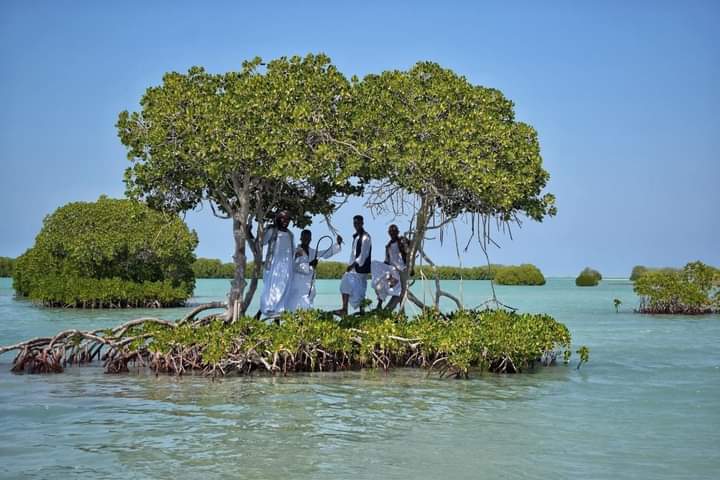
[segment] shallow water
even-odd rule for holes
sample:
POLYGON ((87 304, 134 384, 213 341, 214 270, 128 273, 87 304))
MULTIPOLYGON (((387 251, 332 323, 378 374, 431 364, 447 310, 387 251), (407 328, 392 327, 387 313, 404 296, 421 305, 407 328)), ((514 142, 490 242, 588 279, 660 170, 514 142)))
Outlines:
MULTIPOLYGON (((628 280, 606 280, 596 288, 576 288, 572 279, 550 279, 544 287, 497 287, 501 300, 524 311, 550 313, 570 327, 575 345, 588 344, 592 361, 577 371, 574 363, 520 375, 482 375, 466 381, 441 380, 418 371, 396 370, 387 375, 373 371, 279 377, 231 378, 215 381, 200 377, 175 378, 142 374, 105 375, 99 367, 74 368, 61 375, 30 376, 9 374, 11 355, 0 356, 0 478, 96 477, 101 478, 380 478, 578 478, 717 478, 720 463, 720 316, 684 317, 639 315, 631 313, 637 302, 628 280), (622 299, 621 313, 615 314, 612 298, 622 299)), ((46 310, 13 298, 9 279, 0 279, 0 345, 72 327, 89 328, 112 325, 140 315, 140 311, 92 311, 46 310)), ((229 283, 225 280, 199 280, 194 303, 223 297, 229 283)), ((464 302, 471 307, 489 298, 488 281, 462 282, 464 302)), ((319 281, 318 307, 338 307, 337 281, 319 281)), ((165 318, 177 318, 186 308, 149 312, 165 318)), ((444 282, 453 292, 460 293, 460 282, 444 282)))

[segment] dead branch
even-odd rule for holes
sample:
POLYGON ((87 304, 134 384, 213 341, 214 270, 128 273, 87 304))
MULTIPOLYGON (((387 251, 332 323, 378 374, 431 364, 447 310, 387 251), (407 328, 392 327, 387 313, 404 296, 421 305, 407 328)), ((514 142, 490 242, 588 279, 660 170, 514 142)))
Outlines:
POLYGON ((213 302, 202 304, 197 306, 192 310, 176 324, 181 325, 189 321, 192 321, 198 313, 208 310, 213 309, 227 308, 227 303, 217 301, 219 302, 213 302))

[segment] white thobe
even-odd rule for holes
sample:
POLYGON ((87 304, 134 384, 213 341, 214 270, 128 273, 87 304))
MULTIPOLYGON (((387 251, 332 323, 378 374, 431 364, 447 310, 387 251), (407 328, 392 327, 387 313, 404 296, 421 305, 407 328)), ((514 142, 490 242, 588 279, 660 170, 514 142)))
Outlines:
MULTIPOLYGON (((367 286, 368 273, 361 273, 351 270, 342 276, 340 288, 341 293, 349 295, 349 303, 354 308, 358 308, 365 297, 367 286)), ((371 240, 370 235, 365 232, 363 234, 354 237, 348 265, 355 265, 360 266, 364 264, 370 254, 371 244, 371 240), (357 248, 357 242, 361 242, 360 247, 360 254, 356 256, 357 248)))
POLYGON ((386 247, 386 255, 385 262, 373 261, 371 265, 372 275, 372 286, 376 293, 378 299, 384 301, 387 297, 400 296, 402 292, 401 273, 407 268, 401 254, 398 240, 386 247))
POLYGON ((288 309, 288 303, 293 274, 293 237, 291 232, 278 230, 271 228, 266 231, 263 241, 263 245, 268 245, 270 260, 266 263, 263 278, 263 291, 261 297, 260 308, 264 316, 271 317, 277 316, 288 309))
POLYGON ((311 259, 320 258, 326 259, 331 257, 341 251, 341 246, 335 243, 333 246, 323 251, 316 254, 316 250, 309 246, 307 255, 302 248, 298 247, 294 261, 294 274, 292 282, 290 298, 288 302, 288 310, 293 311, 300 309, 312 309, 316 291, 313 280, 314 274, 314 269, 310 264, 311 259))

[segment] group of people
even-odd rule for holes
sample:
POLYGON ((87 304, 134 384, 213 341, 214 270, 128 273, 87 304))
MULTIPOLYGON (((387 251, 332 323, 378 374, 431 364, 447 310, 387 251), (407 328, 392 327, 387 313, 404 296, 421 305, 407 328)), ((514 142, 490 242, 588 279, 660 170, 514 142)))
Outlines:
MULTIPOLYGON (((329 248, 319 251, 311 246, 312 234, 310 230, 302 230, 299 244, 295 246, 293 235, 288 228, 291 219, 287 211, 277 213, 274 224, 266 230, 263 243, 267 248, 264 262, 263 287, 258 314, 268 318, 275 318, 284 312, 313 308, 316 292, 314 284, 315 272, 319 259, 328 259, 342 251, 343 239, 339 234, 329 248)), ((403 290, 407 282, 407 246, 396 225, 390 225, 388 232, 390 239, 386 245, 384 261, 372 261, 372 239, 364 229, 364 218, 356 214, 353 218, 354 234, 347 267, 340 284, 342 308, 333 312, 341 317, 347 315, 350 306, 363 312, 368 280, 370 280, 378 299, 377 308, 382 308, 385 300, 390 298, 384 308, 393 309, 400 303, 403 290)))

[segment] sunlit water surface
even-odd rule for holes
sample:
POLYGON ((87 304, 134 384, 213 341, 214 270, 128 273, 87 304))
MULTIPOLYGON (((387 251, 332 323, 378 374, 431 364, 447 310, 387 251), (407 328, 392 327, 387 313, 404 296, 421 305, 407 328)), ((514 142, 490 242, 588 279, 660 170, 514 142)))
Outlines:
MULTIPOLYGON (((720 316, 683 317, 633 315, 637 301, 627 280, 606 280, 597 288, 577 288, 571 279, 551 279, 543 287, 498 287, 501 300, 528 312, 548 312, 571 328, 574 345, 588 344, 592 361, 577 371, 574 362, 522 375, 476 375, 469 381, 442 380, 419 371, 394 370, 388 376, 376 371, 212 380, 196 376, 177 378, 144 374, 105 375, 99 367, 72 368, 60 375, 14 375, 9 372, 12 355, 0 356, 0 477, 5 478, 293 478, 449 478, 650 478, 718 478, 720 466, 720 316), (613 297, 623 300, 620 313, 614 313, 613 297)), ((0 345, 73 327, 85 329, 110 326, 148 312, 45 310, 14 298, 10 279, 0 279, 0 345)), ((445 282, 469 306, 481 303, 491 295, 488 282, 445 282)), ((222 298, 228 288, 227 280, 199 280, 193 303, 222 298)), ((338 308, 338 281, 319 281, 318 307, 338 308)), ((149 311, 162 318, 176 318, 188 309, 149 311)))

